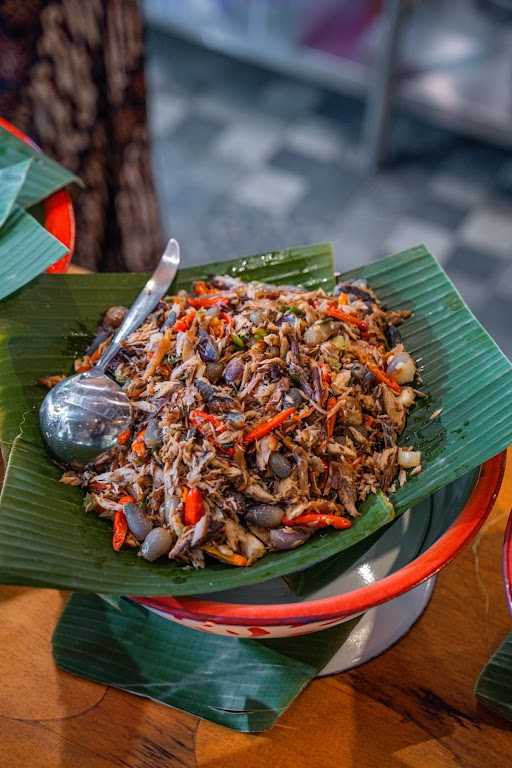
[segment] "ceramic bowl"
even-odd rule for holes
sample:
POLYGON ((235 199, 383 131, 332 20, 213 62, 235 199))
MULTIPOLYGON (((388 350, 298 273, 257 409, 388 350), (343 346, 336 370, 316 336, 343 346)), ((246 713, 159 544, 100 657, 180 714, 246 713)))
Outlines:
POLYGON ((330 572, 326 584, 319 583, 312 593, 300 596, 290 588, 284 579, 277 579, 249 587, 201 596, 177 598, 170 597, 132 598, 166 618, 192 628, 220 635, 258 638, 285 637, 308 634, 349 620, 379 605, 389 602, 413 590, 441 570, 477 532, 492 508, 501 484, 507 455, 502 453, 438 492, 394 522, 360 555, 355 550, 355 559, 351 567, 338 576, 330 572))
MULTIPOLYGON (((68 248, 68 252, 46 270, 50 273, 62 273, 67 272, 73 254, 75 242, 75 220, 72 202, 68 191, 64 189, 54 193, 43 201, 43 223, 46 229, 68 248)), ((38 151, 40 151, 39 147, 24 133, 6 120, 0 117, 0 126, 38 151)))

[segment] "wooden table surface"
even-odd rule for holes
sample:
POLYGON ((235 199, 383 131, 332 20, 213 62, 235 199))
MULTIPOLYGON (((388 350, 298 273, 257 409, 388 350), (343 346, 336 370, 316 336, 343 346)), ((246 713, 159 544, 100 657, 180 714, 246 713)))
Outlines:
POLYGON ((272 765, 281 768, 389 768, 451 768, 505 768, 512 765, 512 725, 488 713, 475 702, 473 687, 480 670, 512 626, 505 605, 500 565, 503 531, 512 503, 512 454, 509 454, 507 474, 494 510, 476 539, 440 574, 429 609, 403 640, 379 658, 351 672, 313 681, 272 730, 260 735, 240 734, 180 712, 118 690, 76 678, 55 668, 51 654, 51 635, 67 596, 62 592, 21 588, 0 588, 0 768, 112 768, 120 766, 131 768, 261 768, 272 765))

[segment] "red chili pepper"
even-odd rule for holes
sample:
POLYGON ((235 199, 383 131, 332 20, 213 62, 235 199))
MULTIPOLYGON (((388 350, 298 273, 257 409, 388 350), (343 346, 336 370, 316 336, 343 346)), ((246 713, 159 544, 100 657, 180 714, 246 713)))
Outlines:
POLYGON ((113 524, 113 531, 112 546, 115 551, 119 551, 124 544, 128 531, 128 527, 125 515, 122 511, 117 511, 114 513, 113 524))
POLYGON ((358 318, 353 314, 345 312, 341 310, 336 307, 330 307, 327 313, 328 316, 353 325, 357 327, 362 331, 368 332, 368 324, 364 321, 358 318))
POLYGON ((125 445, 129 440, 131 435, 131 429, 127 429, 122 432, 119 435, 117 439, 117 443, 121 445, 125 445))
POLYGON ((376 419, 372 416, 369 414, 363 414, 363 419, 366 425, 372 428, 374 427, 376 423, 376 419))
POLYGON ((226 312, 220 312, 218 317, 229 325, 232 325, 234 321, 232 315, 226 312))
POLYGON ((192 324, 195 316, 195 312, 190 312, 182 318, 176 321, 176 322, 172 327, 173 330, 177 332, 183 332, 188 330, 192 324))
POLYGON ((225 425, 219 418, 200 409, 196 409, 190 412, 190 422, 193 427, 200 428, 204 422, 210 423, 216 431, 221 432, 225 430, 225 425))
POLYGON ((131 449, 138 457, 143 458, 146 453, 146 446, 144 442, 144 434, 145 430, 141 430, 137 435, 135 439, 131 445, 131 449))
POLYGON ((266 422, 264 422, 256 427, 244 436, 243 441, 245 443, 252 442, 260 439, 268 434, 278 427, 284 422, 293 414, 294 414, 296 409, 293 407, 284 410, 266 422))
POLYGON ((388 386, 395 394, 399 395, 401 392, 401 388, 399 384, 392 378, 385 373, 376 365, 367 361, 366 365, 369 371, 380 381, 388 386))
MULTIPOLYGON (((332 415, 334 416, 327 417, 326 425, 326 429, 328 437, 332 437, 334 430, 336 419, 337 414, 332 415)), ((329 397, 327 404, 327 410, 330 411, 336 405, 337 401, 335 397, 329 397)))
POLYGON ((352 522, 346 518, 335 515, 318 513, 305 513, 291 519, 283 517, 282 524, 289 526, 300 525, 316 528, 333 527, 339 529, 346 529, 352 526, 352 522))
POLYGON ((220 304, 224 304, 228 303, 229 299, 224 296, 204 296, 196 298, 190 297, 187 300, 188 304, 196 309, 201 308, 209 308, 220 304))
POLYGON ((226 455, 232 457, 235 453, 235 449, 232 447, 225 447, 218 445, 217 446, 219 451, 220 451, 226 455))
POLYGON ((184 502, 184 521, 186 525, 194 525, 203 517, 204 513, 203 497, 199 489, 194 487, 188 490, 184 502))
POLYGON ((198 295, 203 295, 217 292, 217 289, 211 287, 204 281, 196 281, 193 286, 194 293, 198 295))
POLYGON ((320 366, 322 377, 322 383, 327 386, 331 385, 332 377, 331 370, 327 364, 321 362, 320 366))
POLYGON ((134 503, 135 503, 135 500, 133 496, 129 495, 124 495, 119 498, 119 502, 118 503, 124 506, 125 504, 134 503))

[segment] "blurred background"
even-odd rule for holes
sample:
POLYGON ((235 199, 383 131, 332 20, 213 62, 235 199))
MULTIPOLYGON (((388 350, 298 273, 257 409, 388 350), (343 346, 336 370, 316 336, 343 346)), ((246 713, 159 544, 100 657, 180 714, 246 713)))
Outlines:
POLYGON ((0 113, 27 132, 47 152, 83 178, 85 190, 74 190, 78 237, 75 260, 88 268, 113 271, 150 269, 157 260, 164 238, 172 234, 180 240, 185 261, 192 264, 322 240, 333 241, 337 269, 341 271, 424 242, 446 269, 470 305, 508 355, 512 355, 512 327, 507 314, 512 288, 512 0, 87 0, 0 0, 0 113))
POLYGON ((185 256, 191 263, 262 251, 269 248, 330 239, 334 245, 337 270, 343 270, 423 242, 446 268, 472 308, 508 354, 512 355, 512 325, 507 317, 512 290, 512 92, 512 3, 463 0, 434 0, 413 2, 362 0, 190 0, 185 3, 145 0, 147 78, 153 165, 163 229, 182 240, 185 256))

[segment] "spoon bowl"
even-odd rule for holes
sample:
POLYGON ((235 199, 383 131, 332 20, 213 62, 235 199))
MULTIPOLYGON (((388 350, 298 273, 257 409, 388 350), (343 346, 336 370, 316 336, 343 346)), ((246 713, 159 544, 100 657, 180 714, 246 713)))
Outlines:
POLYGON ((175 277, 180 261, 180 251, 178 242, 171 238, 156 269, 136 299, 111 342, 95 366, 88 371, 70 377, 59 383, 48 392, 42 403, 39 414, 40 429, 48 449, 58 459, 64 462, 86 464, 102 453, 114 447, 121 433, 130 427, 132 419, 131 404, 125 392, 105 372, 109 364, 119 352, 122 342, 143 323, 149 314, 153 311, 175 277))
POLYGON ((89 371, 75 375, 57 384, 45 397, 40 410, 40 427, 47 446, 55 457, 66 462, 88 463, 101 453, 113 447, 121 433, 130 427, 132 417, 130 401, 119 385, 101 371, 94 368, 89 371))

